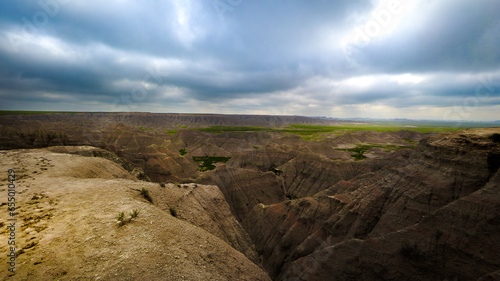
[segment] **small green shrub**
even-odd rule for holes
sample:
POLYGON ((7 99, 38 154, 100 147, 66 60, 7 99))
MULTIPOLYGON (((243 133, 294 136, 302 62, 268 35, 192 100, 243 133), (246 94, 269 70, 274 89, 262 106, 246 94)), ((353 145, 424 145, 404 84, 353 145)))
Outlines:
POLYGON ((130 219, 126 220, 125 218, 125 214, 124 212, 120 212, 117 218, 116 218, 119 225, 120 226, 122 226, 129 222, 134 218, 138 217, 139 213, 139 210, 135 209, 128 215, 130 215, 130 219))
POLYGON ((122 213, 119 213, 118 217, 116 218, 118 222, 123 222, 123 221, 125 217, 125 216, 124 212, 120 212, 122 213))
POLYGON ((131 219, 134 218, 138 217, 139 211, 140 210, 134 209, 130 214, 131 219))
POLYGON ((152 203, 153 201, 153 200, 150 194, 149 195, 149 190, 148 190, 144 188, 142 188, 141 193, 142 196, 147 200, 152 203))
POLYGON ((186 149, 180 149, 179 152, 181 156, 183 156, 187 154, 188 153, 186 149))

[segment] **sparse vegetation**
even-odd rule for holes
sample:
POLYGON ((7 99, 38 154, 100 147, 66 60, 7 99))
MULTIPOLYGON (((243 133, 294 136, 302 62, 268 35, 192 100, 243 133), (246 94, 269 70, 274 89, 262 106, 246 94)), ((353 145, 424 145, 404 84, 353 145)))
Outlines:
POLYGON ((152 128, 147 128, 149 129, 144 128, 141 126, 139 126, 139 129, 143 131, 151 131, 154 129, 152 128))
POLYGON ((213 170, 217 167, 213 164, 216 163, 225 163, 229 161, 231 157, 222 157, 210 156, 207 156, 203 157, 193 157, 193 160, 198 163, 199 168, 197 169, 202 172, 210 170, 213 170))
POLYGON ((167 129, 165 129, 161 131, 165 131, 163 132, 168 135, 173 135, 180 131, 181 130, 173 129, 171 130, 167 129))
POLYGON ((411 144, 418 144, 418 141, 412 140, 407 138, 403 138, 403 140, 411 144))
POLYGON ((150 191, 145 188, 142 188, 141 191, 141 195, 147 200, 152 203, 153 201, 153 200, 149 192, 150 191))
POLYGON ((121 211, 116 219, 119 226, 123 226, 124 224, 129 222, 133 219, 138 217, 139 213, 139 211, 138 209, 134 209, 129 215, 130 215, 130 217, 127 221, 125 218, 125 213, 121 211))
POLYGON ((139 210, 138 209, 134 209, 130 214, 131 219, 134 218, 138 217, 139 213, 139 210))
POLYGON ((370 144, 368 145, 357 145, 356 147, 347 149, 336 149, 340 151, 345 151, 354 152, 354 154, 350 155, 357 161, 361 160, 366 159, 365 152, 372 148, 381 148, 385 150, 386 152, 393 151, 401 149, 412 149, 416 147, 413 145, 390 145, 374 144, 370 144))
POLYGON ((181 156, 183 156, 187 154, 188 153, 186 149, 180 149, 179 152, 181 156))
POLYGON ((120 212, 122 213, 119 213, 118 217, 116 218, 118 222, 123 222, 123 221, 125 217, 125 213, 124 212, 120 212))
POLYGON ((347 151, 354 152, 356 153, 351 155, 356 161, 360 161, 361 160, 366 159, 366 156, 363 154, 372 147, 368 146, 363 145, 355 148, 347 149, 347 151))

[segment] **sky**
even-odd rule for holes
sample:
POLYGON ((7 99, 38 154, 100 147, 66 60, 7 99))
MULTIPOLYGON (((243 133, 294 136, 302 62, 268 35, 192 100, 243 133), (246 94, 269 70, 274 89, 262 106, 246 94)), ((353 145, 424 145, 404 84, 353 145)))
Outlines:
POLYGON ((165 0, 107 0, 42 0, 30 1, 0 0, 0 110, 13 110, 202 113, 295 115, 343 118, 396 118, 475 121, 500 120, 500 0, 379 0, 165 0))

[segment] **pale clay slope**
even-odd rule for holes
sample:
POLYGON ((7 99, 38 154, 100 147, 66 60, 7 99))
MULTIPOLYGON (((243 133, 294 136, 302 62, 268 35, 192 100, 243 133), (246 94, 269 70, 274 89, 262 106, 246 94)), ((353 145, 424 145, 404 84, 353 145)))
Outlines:
MULTIPOLYGON (((138 193, 142 186, 154 192, 162 192, 158 184, 138 181, 118 165, 106 159, 54 153, 46 149, 0 151, 0 192, 6 195, 8 169, 15 168, 17 177, 18 220, 16 241, 18 249, 25 248, 17 258, 17 274, 10 278, 5 260, 7 253, 7 236, 6 227, 2 226, 0 234, 0 279, 5 280, 224 280, 270 280, 264 271, 222 240, 202 229, 182 220, 172 217, 168 211, 162 210, 148 202, 138 193), (123 211, 128 214, 134 209, 140 210, 139 217, 120 227, 116 223, 116 216, 123 211)), ((5 223, 8 215, 6 204, 0 206, 0 222, 5 223)), ((7 202, 7 196, 2 196, 0 203, 7 202)))

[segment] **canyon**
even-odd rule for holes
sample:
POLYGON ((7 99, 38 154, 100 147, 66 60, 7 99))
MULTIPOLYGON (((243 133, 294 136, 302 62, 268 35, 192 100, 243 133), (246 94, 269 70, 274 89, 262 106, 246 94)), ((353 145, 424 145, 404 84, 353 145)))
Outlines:
MULTIPOLYGON (((318 119, 296 116, 253 116, 132 113, 54 114, 0 115, 0 147, 2 158, 2 188, 7 187, 7 169, 15 168, 20 189, 18 215, 23 223, 19 235, 18 273, 13 277, 22 280, 46 274, 45 280, 83 278, 130 280, 142 276, 150 280, 317 280, 497 280, 500 276, 500 128, 478 128, 441 133, 412 130, 339 130, 306 134, 296 128, 346 125, 348 121, 318 119), (115 219, 119 211, 140 210, 139 217, 119 227, 115 219), (141 196, 142 187, 149 191, 152 203, 141 196), (55 253, 55 247, 63 249, 63 258, 55 253)), ((7 254, 7 231, 1 234, 0 255, 7 254)), ((2 199, 1 214, 7 214, 6 200, 2 199)), ((6 224, 6 216, 2 215, 0 224, 6 224)), ((4 269, 2 278, 8 278, 4 269)))

